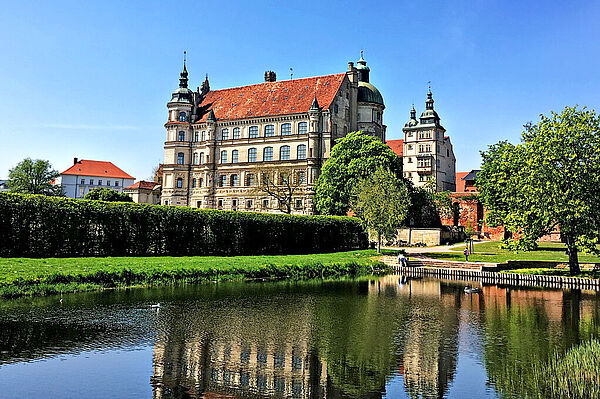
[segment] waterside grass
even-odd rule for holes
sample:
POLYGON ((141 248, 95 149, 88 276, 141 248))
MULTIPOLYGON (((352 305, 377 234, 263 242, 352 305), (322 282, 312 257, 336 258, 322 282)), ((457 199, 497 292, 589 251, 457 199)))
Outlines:
POLYGON ((48 295, 60 293, 89 291, 120 287, 146 286, 213 281, 254 279, 304 279, 321 277, 325 278, 349 275, 380 274, 388 271, 386 266, 377 260, 377 253, 373 250, 300 255, 246 256, 220 257, 115 257, 93 258, 0 258, 0 297, 8 298, 29 295, 48 295))

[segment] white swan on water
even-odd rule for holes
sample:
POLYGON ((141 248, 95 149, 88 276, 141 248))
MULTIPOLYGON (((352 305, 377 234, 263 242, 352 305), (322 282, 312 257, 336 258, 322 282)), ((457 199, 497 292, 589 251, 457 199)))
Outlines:
POLYGON ((150 307, 154 309, 157 309, 161 308, 161 307, 160 303, 156 303, 158 304, 152 304, 150 307))

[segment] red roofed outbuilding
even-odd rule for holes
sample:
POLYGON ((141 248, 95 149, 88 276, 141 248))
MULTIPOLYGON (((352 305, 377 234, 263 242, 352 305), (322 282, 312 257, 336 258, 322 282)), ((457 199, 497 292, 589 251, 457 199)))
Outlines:
POLYGON ((124 189, 124 193, 128 194, 132 198, 134 202, 139 203, 153 204, 155 205, 160 204, 161 186, 158 182, 142 181, 138 181, 124 189))
POLYGON ((61 173, 55 183, 62 185, 64 194, 70 198, 82 198, 91 190, 95 188, 102 187, 109 188, 122 193, 124 187, 128 186, 134 183, 135 179, 130 175, 112 163, 107 161, 85 160, 78 160, 78 158, 74 158, 73 165, 61 173))

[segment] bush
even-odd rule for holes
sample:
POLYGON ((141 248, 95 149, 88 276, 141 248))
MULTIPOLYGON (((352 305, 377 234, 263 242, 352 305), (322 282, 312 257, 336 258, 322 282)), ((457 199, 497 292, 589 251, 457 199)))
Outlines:
POLYGON ((89 200, 98 200, 112 202, 133 202, 132 198, 128 195, 124 193, 120 193, 115 190, 109 188, 103 187, 99 187, 91 190, 84 196, 84 199, 89 200))
POLYGON ((331 252, 367 248, 367 236, 357 219, 345 217, 284 215, 193 209, 195 208, 80 200, 23 194, 0 193, 0 256, 5 257, 150 256, 154 255, 183 256, 211 255, 216 256, 273 254, 293 254, 319 252, 331 252))

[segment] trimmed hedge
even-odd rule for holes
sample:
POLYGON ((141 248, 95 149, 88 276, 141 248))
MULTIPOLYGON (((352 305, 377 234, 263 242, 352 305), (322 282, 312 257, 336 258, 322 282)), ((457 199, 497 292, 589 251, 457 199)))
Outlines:
POLYGON ((0 193, 0 257, 72 257, 95 256, 173 256, 291 254, 344 251, 368 247, 367 235, 357 219, 345 217, 284 215, 196 209, 182 207, 91 201, 23 194, 0 193))

